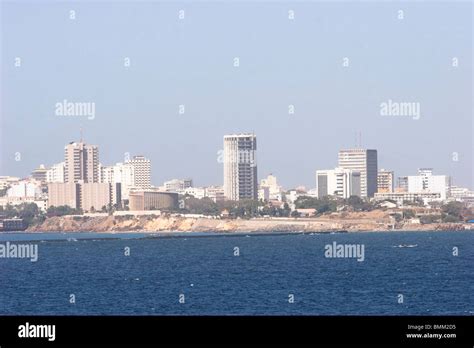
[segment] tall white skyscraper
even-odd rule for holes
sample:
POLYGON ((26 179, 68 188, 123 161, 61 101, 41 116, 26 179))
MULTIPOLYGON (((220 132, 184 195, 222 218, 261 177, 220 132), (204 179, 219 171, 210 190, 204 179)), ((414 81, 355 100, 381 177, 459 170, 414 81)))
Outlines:
POLYGON ((254 199, 258 198, 257 164, 256 159, 257 142, 255 134, 235 134, 224 136, 224 192, 226 199, 231 200, 254 199))
POLYGON ((373 197, 377 190, 377 176, 378 172, 377 155, 377 150, 363 149, 350 149, 346 150, 340 150, 338 157, 338 166, 345 169, 351 169, 360 173, 361 191, 361 197, 373 197))
POLYGON ((65 146, 65 170, 64 181, 67 183, 75 183, 82 181, 85 183, 99 182, 99 154, 98 147, 94 145, 88 145, 82 142, 72 142, 65 146))
POLYGON ((130 160, 124 163, 129 164, 133 167, 133 178, 134 182, 133 186, 136 188, 146 189, 151 187, 151 161, 143 156, 135 156, 130 160))

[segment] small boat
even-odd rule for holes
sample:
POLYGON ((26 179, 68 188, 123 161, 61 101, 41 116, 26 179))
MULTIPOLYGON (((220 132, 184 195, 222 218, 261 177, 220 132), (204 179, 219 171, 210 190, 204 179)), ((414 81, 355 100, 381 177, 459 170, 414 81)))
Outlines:
POLYGON ((419 246, 416 244, 399 244, 401 245, 395 246, 393 247, 404 248, 411 248, 419 246))

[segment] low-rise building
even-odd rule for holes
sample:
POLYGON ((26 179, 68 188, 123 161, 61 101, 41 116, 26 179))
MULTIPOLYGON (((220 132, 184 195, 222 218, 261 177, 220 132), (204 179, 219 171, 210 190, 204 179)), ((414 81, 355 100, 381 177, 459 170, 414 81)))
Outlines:
POLYGON ((178 207, 178 194, 170 192, 163 192, 152 190, 134 190, 129 193, 129 209, 132 211, 155 210, 159 210, 174 209, 178 207))
POLYGON ((331 170, 320 170, 316 171, 316 188, 318 195, 318 199, 329 195, 341 198, 348 198, 351 196, 361 196, 361 179, 360 172, 350 169, 338 168, 331 170))
POLYGON ((373 196, 376 201, 391 200, 395 201, 399 204, 403 204, 404 201, 413 202, 422 201, 425 205, 433 201, 441 201, 441 193, 417 192, 388 192, 384 193, 377 193, 373 196))

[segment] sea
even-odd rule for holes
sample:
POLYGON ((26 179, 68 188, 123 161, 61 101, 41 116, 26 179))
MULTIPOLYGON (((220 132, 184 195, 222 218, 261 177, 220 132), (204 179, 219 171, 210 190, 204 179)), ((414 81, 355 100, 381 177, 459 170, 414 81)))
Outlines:
POLYGON ((0 258, 0 315, 285 315, 474 315, 474 233, 470 231, 448 232, 390 232, 335 233, 249 234, 186 233, 180 234, 134 233, 0 233, 0 245, 37 245, 37 259, 6 257, 0 258), (362 257, 354 257, 349 250, 353 246, 364 252, 362 257), (330 248, 341 245, 345 252, 328 254, 330 248))

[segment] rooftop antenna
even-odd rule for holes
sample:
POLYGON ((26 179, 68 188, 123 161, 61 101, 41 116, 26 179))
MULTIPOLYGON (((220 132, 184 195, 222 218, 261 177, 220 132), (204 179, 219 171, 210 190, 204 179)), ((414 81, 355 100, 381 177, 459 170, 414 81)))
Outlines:
POLYGON ((80 130, 80 143, 84 142, 83 141, 83 129, 81 125, 80 130))

